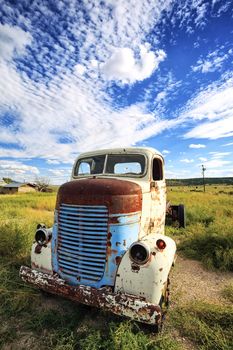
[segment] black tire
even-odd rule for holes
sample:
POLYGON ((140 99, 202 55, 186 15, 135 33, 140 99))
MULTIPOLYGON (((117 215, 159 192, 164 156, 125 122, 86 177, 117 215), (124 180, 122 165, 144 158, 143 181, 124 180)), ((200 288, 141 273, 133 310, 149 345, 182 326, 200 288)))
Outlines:
POLYGON ((183 204, 179 204, 178 207, 178 217, 179 227, 185 228, 186 226, 186 221, 185 210, 185 206, 183 204))
POLYGON ((167 281, 163 293, 160 300, 159 305, 161 308, 162 313, 161 317, 160 322, 153 326, 153 332, 156 333, 160 333, 163 331, 164 323, 166 316, 167 311, 169 307, 170 302, 169 301, 169 297, 170 293, 169 290, 170 280, 168 276, 167 281))

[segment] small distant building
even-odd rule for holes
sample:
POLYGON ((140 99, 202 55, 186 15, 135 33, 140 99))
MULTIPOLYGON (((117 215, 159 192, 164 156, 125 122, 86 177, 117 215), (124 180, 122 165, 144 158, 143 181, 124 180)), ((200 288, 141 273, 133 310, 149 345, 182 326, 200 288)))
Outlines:
POLYGON ((26 183, 14 182, 10 182, 12 183, 6 184, 0 188, 0 193, 3 194, 8 194, 23 193, 34 192, 36 191, 36 187, 34 184, 26 183))

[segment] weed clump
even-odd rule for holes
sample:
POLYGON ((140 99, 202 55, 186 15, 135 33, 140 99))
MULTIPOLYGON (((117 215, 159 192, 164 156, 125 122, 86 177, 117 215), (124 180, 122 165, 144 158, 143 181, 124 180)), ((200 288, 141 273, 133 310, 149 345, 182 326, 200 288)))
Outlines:
POLYGON ((0 223, 0 231, 1 235, 0 244, 0 255, 3 257, 10 257, 14 256, 15 257, 26 253, 30 248, 30 243, 32 240, 31 236, 33 231, 34 231, 32 225, 23 225, 22 223, 12 222, 13 223, 7 222, 8 223, 0 223))
POLYGON ((233 309, 228 307, 197 302, 195 304, 191 304, 180 307, 178 307, 171 317, 175 327, 179 329, 181 335, 186 337, 198 345, 198 349, 207 350, 215 349, 218 350, 228 350, 232 349, 233 339, 233 309))
POLYGON ((114 323, 110 323, 107 333, 99 330, 92 333, 86 334, 84 338, 79 341, 79 345, 81 350, 103 350, 107 349, 120 350, 164 350, 181 350, 180 344, 167 334, 156 336, 158 337, 150 337, 140 330, 140 327, 136 324, 130 321, 126 321, 119 324, 114 323))
POLYGON ((206 267, 219 269, 223 271, 230 270, 228 271, 233 271, 233 237, 231 234, 221 235, 213 234, 209 233, 207 234, 194 236, 180 243, 179 248, 180 251, 184 252, 187 257, 196 259, 202 261, 206 267))
POLYGON ((222 293, 223 297, 233 303, 233 283, 230 284, 223 289, 222 293))

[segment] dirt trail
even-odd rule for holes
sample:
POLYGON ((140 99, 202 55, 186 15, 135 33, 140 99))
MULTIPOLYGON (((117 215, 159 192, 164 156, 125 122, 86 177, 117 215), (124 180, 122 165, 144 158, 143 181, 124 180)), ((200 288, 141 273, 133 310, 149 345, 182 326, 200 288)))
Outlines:
MULTIPOLYGON (((226 286, 233 282, 233 273, 227 272, 212 271, 206 270, 200 262, 193 260, 186 259, 182 257, 178 256, 175 266, 172 270, 170 278, 171 280, 171 309, 174 309, 178 306, 189 303, 189 302, 202 301, 212 304, 216 304, 220 305, 225 304, 232 304, 222 296, 222 292, 225 286, 226 286)), ((198 350, 199 348, 187 338, 181 336, 178 331, 174 329, 172 332, 174 338, 180 343, 183 350, 198 350)))
POLYGON ((182 303, 198 300, 216 304, 220 304, 227 303, 226 299, 223 298, 221 293, 224 287, 233 281, 233 273, 227 272, 222 272, 210 271, 206 270, 200 262, 183 258, 179 256, 176 261, 175 266, 171 274, 171 292, 172 302, 176 304, 176 299, 179 300, 179 304, 182 303))

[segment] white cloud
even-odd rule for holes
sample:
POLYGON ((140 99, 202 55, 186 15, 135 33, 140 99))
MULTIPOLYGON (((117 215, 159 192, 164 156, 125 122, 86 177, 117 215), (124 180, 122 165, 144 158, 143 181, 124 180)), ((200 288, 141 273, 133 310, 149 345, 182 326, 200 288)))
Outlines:
POLYGON ((225 147, 228 146, 232 146, 233 144, 233 142, 231 142, 229 143, 221 145, 225 147))
POLYGON ((99 148, 112 147, 122 145, 129 146, 159 133, 175 124, 175 120, 161 120, 153 114, 145 112, 143 104, 135 105, 121 109, 112 109, 109 103, 109 97, 101 91, 97 81, 93 81, 67 73, 63 78, 54 78, 48 86, 33 82, 28 78, 22 78, 13 66, 6 65, 3 60, 0 64, 0 73, 5 86, 0 85, 0 104, 5 107, 0 109, 3 119, 5 111, 15 116, 12 126, 8 126, 3 123, 0 131, 1 135, 7 136, 7 140, 18 144, 23 149, 8 149, 0 148, 0 157, 37 157, 65 162, 69 162, 74 159, 78 152, 99 148))
POLYGON ((163 92, 158 93, 156 97, 156 101, 159 101, 164 100, 167 95, 167 92, 165 91, 161 91, 163 92))
MULTIPOLYGON (((157 113, 149 113, 143 103, 117 109, 114 102, 105 91, 111 84, 100 71, 101 63, 103 70, 115 55, 121 53, 120 59, 128 65, 127 73, 117 59, 107 71, 108 79, 116 79, 122 82, 132 83, 149 77, 157 69, 160 62, 166 58, 163 50, 152 50, 145 42, 151 38, 149 34, 161 18, 164 10, 168 12, 172 10, 173 2, 169 0, 165 1, 109 1, 101 7, 91 0, 84 3, 90 17, 87 25, 84 12, 80 10, 78 14, 78 21, 73 21, 77 16, 77 4, 71 1, 67 3, 60 1, 56 2, 58 10, 65 13, 68 29, 62 29, 64 23, 59 23, 59 29, 54 40, 45 23, 50 21, 49 13, 53 14, 48 3, 38 6, 38 2, 32 2, 30 6, 35 22, 43 18, 43 30, 33 25, 21 13, 19 22, 23 23, 27 31, 24 31, 18 27, 1 26, 3 36, 0 35, 0 70, 1 81, 5 83, 0 85, 0 139, 4 142, 17 143, 20 149, 10 149, 0 148, 0 157, 22 157, 29 158, 38 157, 48 159, 52 162, 63 162, 72 163, 78 152, 99 148, 132 145, 182 123, 182 118, 173 120, 161 119, 160 109, 155 109, 157 113), (20 70, 13 58, 27 53, 31 68, 21 62, 20 70), (68 39, 67 33, 72 36, 72 40, 68 39), (27 45, 31 45, 30 50, 27 51, 27 45)), ((180 12, 173 15, 173 26, 178 20, 181 27, 190 19, 191 8, 193 9, 197 27, 201 27, 204 22, 206 8, 198 1, 187 2, 187 6, 177 5, 180 12)), ((180 82, 170 82, 168 76, 167 89, 160 87, 155 104, 164 103, 170 99, 170 89, 177 93, 180 82)), ((203 120, 201 111, 197 119, 187 114, 187 120, 203 120)), ((154 34, 154 41, 158 47, 158 40, 154 34)), ((193 104, 190 108, 195 109, 193 104)))
POLYGON ((186 159, 181 159, 180 162, 187 163, 192 163, 195 161, 193 159, 189 159, 185 158, 186 159))
POLYGON ((15 26, 15 27, 5 24, 4 25, 0 24, 0 57, 5 58, 3 59, 9 60, 11 59, 14 53, 22 55, 23 54, 25 50, 25 46, 30 44, 32 40, 31 34, 22 30, 21 28, 15 26))
POLYGON ((57 165, 61 163, 57 160, 49 159, 45 161, 48 163, 46 164, 57 165))
POLYGON ((198 149, 200 148, 204 148, 207 146, 203 144, 190 144, 189 147, 190 148, 198 149))
MULTIPOLYGON (((66 61, 69 57, 65 50, 75 51, 74 41, 69 42, 63 32, 55 42, 48 32, 37 29, 36 35, 43 36, 43 41, 52 44, 57 51, 53 51, 53 55, 62 58, 60 73, 54 74, 49 59, 45 65, 44 57, 49 53, 48 48, 42 45, 42 41, 32 41, 34 30, 29 21, 25 20, 31 33, 29 34, 18 27, 0 26, 6 36, 12 39, 4 42, 4 50, 7 54, 0 57, 0 72, 1 80, 5 83, 0 85, 0 136, 1 142, 18 144, 18 149, 0 147, 0 157, 31 158, 45 158, 53 161, 72 162, 77 153, 87 150, 99 148, 123 145, 131 145, 157 134, 173 125, 174 121, 162 120, 153 113, 148 113, 143 103, 124 108, 113 108, 111 98, 107 93, 103 92, 109 82, 99 79, 98 72, 100 62, 106 62, 114 47, 127 47, 131 52, 135 53, 132 79, 144 79, 158 64, 164 55, 163 51, 151 52, 145 43, 145 35, 155 24, 160 19, 161 11, 169 7, 170 1, 166 1, 162 4, 125 2, 119 2, 115 4, 107 4, 104 8, 94 7, 90 13, 93 26, 88 27, 80 16, 80 26, 71 25, 70 30, 79 43, 79 62, 75 62, 73 71, 66 69, 66 61), (38 61, 43 62, 46 74, 37 79, 40 65, 30 71, 30 78, 25 72, 26 66, 21 70, 17 68, 12 54, 19 56, 25 53, 26 45, 38 45, 37 49, 33 46, 34 53, 38 61), (139 47, 141 48, 140 57, 136 56, 139 47), (113 8, 113 17, 109 15, 109 10, 113 8), (123 10, 124 16, 118 16, 123 10), (104 20, 105 26, 100 25, 104 20), (58 45, 59 39, 62 45, 58 45)), ((37 5, 32 3, 35 15, 39 15, 37 5)), ((43 12, 47 14, 51 12, 45 3, 43 12)), ((60 11, 64 4, 59 2, 60 11)), ((91 1, 88 6, 92 6, 91 1)))
POLYGON ((199 124, 185 134, 185 138, 196 138, 217 139, 223 137, 229 137, 233 135, 233 80, 233 76, 225 76, 221 82, 216 82, 209 86, 190 101, 185 108, 184 112, 180 115, 179 119, 187 122, 190 120, 199 124))
POLYGON ((140 45, 140 56, 138 59, 136 58, 133 50, 129 48, 119 48, 115 49, 111 57, 102 65, 101 69, 107 79, 119 81, 123 83, 133 83, 137 81, 141 81, 145 79, 150 77, 154 71, 158 68, 160 62, 164 60, 166 56, 165 52, 163 50, 159 50, 155 52, 149 51, 148 46, 146 45, 140 45))
POLYGON ((162 151, 162 154, 169 154, 170 152, 170 151, 165 149, 165 150, 162 151))
POLYGON ((208 176, 232 176, 232 172, 231 171, 233 163, 232 160, 226 160, 223 158, 230 156, 232 152, 209 152, 210 158, 210 159, 200 157, 199 159, 201 162, 205 162, 205 165, 208 176))
POLYGON ((203 157, 199 157, 198 159, 202 162, 206 162, 207 160, 207 158, 203 157))
POLYGON ((7 160, 0 160, 0 178, 5 177, 9 177, 15 180, 21 181, 28 180, 33 180, 40 172, 37 167, 33 166, 26 165, 21 162, 17 161, 7 160))
POLYGON ((211 160, 206 162, 205 165, 207 169, 212 168, 212 169, 217 168, 215 169, 223 167, 225 167, 223 166, 228 165, 232 163, 231 161, 228 161, 220 159, 213 159, 211 160))
POLYGON ((209 152, 209 153, 212 157, 212 158, 216 159, 217 157, 218 159, 221 158, 231 155, 231 152, 209 152))
POLYGON ((81 64, 77 64, 75 67, 75 69, 74 69, 77 74, 79 75, 83 75, 86 71, 86 67, 85 66, 81 64))
POLYGON ((229 54, 231 54, 231 52, 229 49, 228 53, 224 53, 218 50, 215 51, 210 53, 209 53, 205 59, 204 58, 200 58, 195 66, 192 66, 192 70, 195 72, 207 73, 212 72, 213 72, 220 69, 225 61, 229 58, 229 54))
POLYGON ((56 176, 63 177, 64 175, 64 170, 62 169, 49 169, 49 172, 54 175, 56 176))

